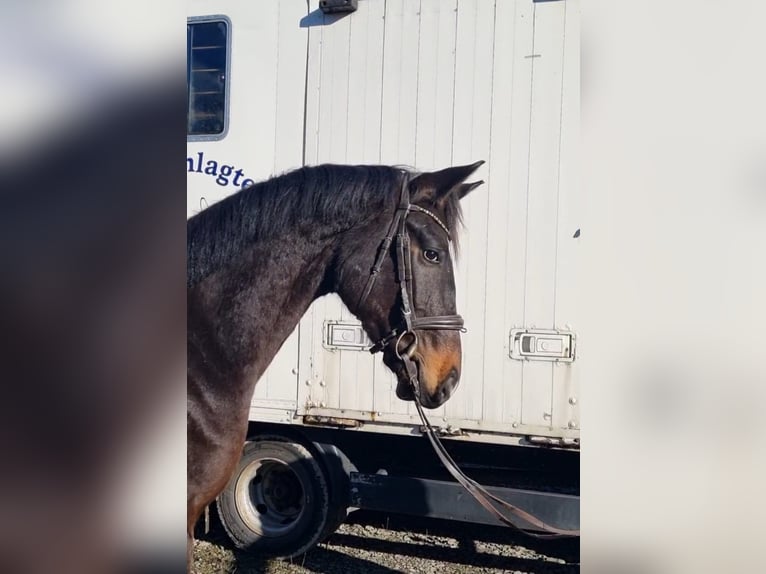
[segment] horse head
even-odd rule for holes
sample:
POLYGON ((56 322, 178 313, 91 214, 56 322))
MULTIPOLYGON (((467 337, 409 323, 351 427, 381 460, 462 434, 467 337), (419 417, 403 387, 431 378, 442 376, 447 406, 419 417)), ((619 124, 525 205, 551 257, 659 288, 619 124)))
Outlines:
POLYGON ((340 278, 337 288, 339 295, 360 320, 369 336, 377 342, 372 351, 382 351, 384 364, 398 376, 396 395, 403 400, 418 400, 425 408, 437 408, 450 398, 460 380, 462 355, 460 337, 462 319, 457 313, 453 258, 461 215, 460 200, 484 182, 463 183, 484 161, 469 165, 454 167, 434 172, 415 173, 403 172, 399 189, 391 190, 396 199, 389 210, 374 215, 367 224, 359 226, 339 256, 340 278), (416 389, 411 383, 407 370, 407 361, 418 371, 416 389))

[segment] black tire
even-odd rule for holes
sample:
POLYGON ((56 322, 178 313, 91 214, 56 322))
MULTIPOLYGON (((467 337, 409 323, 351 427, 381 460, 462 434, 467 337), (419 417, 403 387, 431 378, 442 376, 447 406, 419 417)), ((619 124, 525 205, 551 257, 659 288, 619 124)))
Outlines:
POLYGON ((217 505, 220 519, 231 540, 238 548, 280 558, 291 558, 306 553, 325 537, 337 519, 335 510, 331 510, 331 497, 327 477, 320 464, 306 447, 285 437, 267 436, 246 443, 238 466, 226 489, 218 496, 217 505))
POLYGON ((347 472, 356 470, 342 451, 331 445, 314 443, 314 447, 319 454, 330 483, 330 507, 327 522, 323 533, 318 542, 324 542, 347 520, 348 512, 350 491, 349 476, 347 472))

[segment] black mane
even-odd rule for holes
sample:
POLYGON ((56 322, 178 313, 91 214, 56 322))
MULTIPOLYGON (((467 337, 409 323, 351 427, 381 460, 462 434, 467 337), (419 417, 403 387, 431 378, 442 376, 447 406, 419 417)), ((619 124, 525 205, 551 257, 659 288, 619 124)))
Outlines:
MULTIPOLYGON (((327 164, 318 166, 300 168, 277 177, 253 185, 216 203, 189 219, 187 223, 187 286, 191 287, 210 274, 235 260, 245 248, 261 238, 277 236, 282 233, 289 232, 301 224, 326 225, 342 229, 389 209, 393 212, 405 170, 396 167, 375 165, 352 166, 327 164)), ((460 220, 459 202, 451 194, 446 211, 446 223, 455 237, 455 228, 460 220)))

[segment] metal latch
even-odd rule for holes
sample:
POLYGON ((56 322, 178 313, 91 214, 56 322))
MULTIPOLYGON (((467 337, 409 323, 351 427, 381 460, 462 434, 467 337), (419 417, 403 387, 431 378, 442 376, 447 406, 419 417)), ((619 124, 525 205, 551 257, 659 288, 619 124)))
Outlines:
POLYGON ((372 345, 362 326, 359 322, 349 321, 328 320, 324 322, 324 335, 323 346, 330 350, 366 350, 372 345))
POLYGON ((556 362, 572 362, 575 357, 575 333, 567 331, 530 329, 512 329, 510 336, 510 357, 519 360, 538 360, 556 362))

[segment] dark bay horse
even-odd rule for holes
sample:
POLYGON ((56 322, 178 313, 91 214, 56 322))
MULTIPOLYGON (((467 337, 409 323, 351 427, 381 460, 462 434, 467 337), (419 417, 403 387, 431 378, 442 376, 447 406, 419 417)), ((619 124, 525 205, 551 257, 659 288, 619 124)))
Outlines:
POLYGON ((216 203, 187 222, 187 501, 188 567, 192 567, 193 529, 205 507, 223 490, 236 466, 246 438, 249 409, 255 385, 311 303, 325 294, 337 293, 382 352, 384 363, 398 376, 397 397, 412 401, 416 393, 422 406, 435 409, 446 401, 458 384, 461 369, 460 318, 456 313, 455 288, 449 238, 455 238, 461 214, 459 200, 481 183, 463 183, 483 162, 421 174, 393 167, 327 165, 306 167, 255 185, 216 203), (402 352, 417 366, 418 387, 411 387, 403 365, 402 352))

